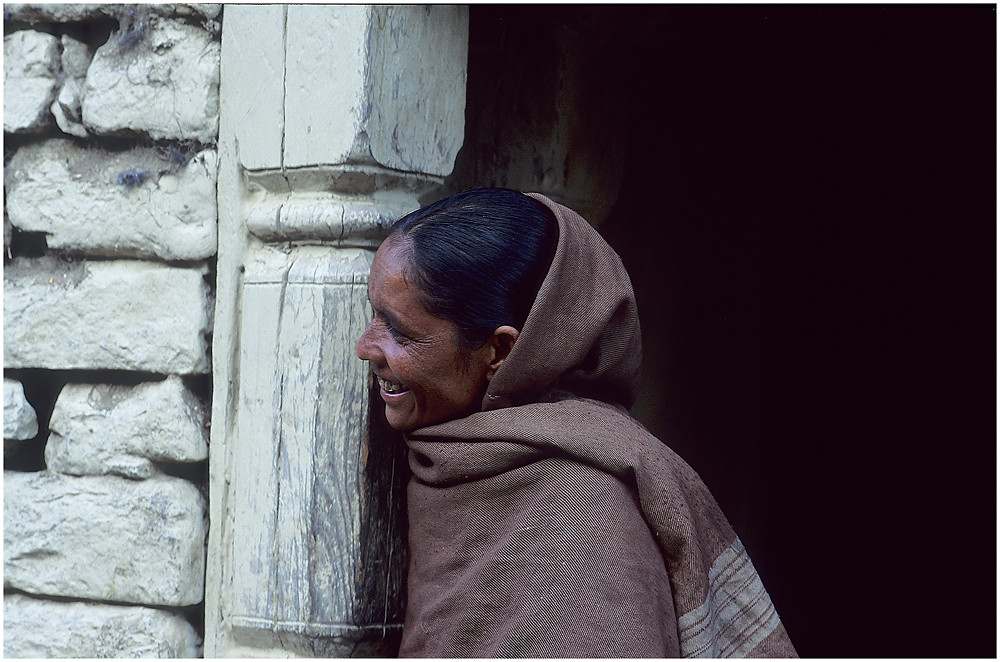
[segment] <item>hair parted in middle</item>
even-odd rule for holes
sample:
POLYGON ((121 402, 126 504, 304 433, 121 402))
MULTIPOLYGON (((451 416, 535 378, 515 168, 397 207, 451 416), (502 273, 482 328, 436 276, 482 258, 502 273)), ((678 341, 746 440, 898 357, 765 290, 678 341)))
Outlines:
POLYGON ((457 324, 462 342, 469 348, 480 347, 499 326, 508 325, 521 329, 551 263, 558 237, 558 225, 551 211, 539 202, 519 192, 501 188, 478 188, 459 193, 404 216, 393 225, 387 240, 407 242, 410 253, 411 276, 419 291, 418 298, 429 313, 457 324))

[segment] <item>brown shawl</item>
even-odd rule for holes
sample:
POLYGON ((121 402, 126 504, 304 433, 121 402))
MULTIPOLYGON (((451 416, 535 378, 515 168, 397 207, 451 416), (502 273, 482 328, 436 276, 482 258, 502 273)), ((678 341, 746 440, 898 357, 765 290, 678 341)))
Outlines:
POLYGON ((560 657, 795 656, 795 651, 745 550, 705 486, 688 464, 626 414, 636 395, 641 351, 638 319, 631 284, 618 256, 578 214, 540 195, 530 194, 555 212, 561 231, 555 257, 517 342, 491 382, 479 414, 414 431, 407 436, 412 477, 408 489, 410 543, 409 596, 400 655, 439 657, 560 657))

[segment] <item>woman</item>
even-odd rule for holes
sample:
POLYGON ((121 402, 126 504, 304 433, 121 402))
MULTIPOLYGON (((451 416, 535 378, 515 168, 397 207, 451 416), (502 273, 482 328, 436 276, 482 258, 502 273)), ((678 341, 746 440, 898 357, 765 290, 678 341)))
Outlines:
POLYGON ((618 256, 577 213, 542 196, 499 189, 476 189, 449 198, 400 219, 375 254, 368 288, 375 318, 356 344, 359 358, 368 360, 379 384, 388 423, 405 434, 413 476, 408 487, 410 564, 401 657, 551 657, 792 656, 796 654, 742 545, 694 470, 626 414, 637 393, 641 344, 632 286, 618 256))

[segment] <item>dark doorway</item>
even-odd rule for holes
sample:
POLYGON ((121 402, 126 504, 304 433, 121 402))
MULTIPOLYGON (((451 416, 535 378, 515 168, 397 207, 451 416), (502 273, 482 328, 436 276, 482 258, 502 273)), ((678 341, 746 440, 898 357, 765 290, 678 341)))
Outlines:
POLYGON ((644 397, 633 413, 699 471, 744 540, 801 655, 811 657, 996 657, 996 19, 994 6, 780 6, 471 7, 468 136, 451 186, 509 184, 547 192, 547 170, 527 171, 508 153, 531 149, 553 97, 529 91, 559 82, 552 70, 566 65, 553 35, 568 28, 583 36, 593 72, 587 94, 610 124, 604 133, 589 111, 580 111, 595 142, 617 135, 622 169, 610 210, 598 228, 622 256, 635 282, 646 349, 644 397), (509 106, 497 109, 497 89, 509 106))

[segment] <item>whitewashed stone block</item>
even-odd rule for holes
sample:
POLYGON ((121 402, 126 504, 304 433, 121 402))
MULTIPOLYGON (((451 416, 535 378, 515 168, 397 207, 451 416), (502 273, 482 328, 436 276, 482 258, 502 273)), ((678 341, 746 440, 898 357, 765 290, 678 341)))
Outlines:
POLYGON ((181 268, 137 261, 69 262, 50 257, 35 259, 14 259, 4 268, 4 365, 9 368, 88 369, 116 369, 180 375, 206 373, 209 368, 206 335, 209 331, 213 313, 203 268, 181 268))
POLYGON ((175 4, 170 4, 152 5, 152 10, 164 14, 170 13, 177 16, 184 16, 199 17, 205 19, 214 19, 219 17, 222 11, 223 4, 219 3, 179 3, 175 4))
POLYGON ((4 598, 4 657, 11 658, 192 658, 201 656, 199 638, 192 625, 182 617, 169 612, 142 606, 125 606, 80 602, 61 602, 37 599, 21 594, 6 594, 4 598))
POLYGON ((161 477, 138 482, 116 477, 71 477, 49 472, 27 473, 4 471, 4 582, 7 587, 34 594, 164 606, 190 606, 202 601, 205 558, 205 501, 194 485, 179 478, 161 477))
POLYGON ((205 30, 173 19, 151 16, 147 20, 139 36, 113 34, 111 39, 96 52, 87 75, 82 110, 84 124, 93 132, 100 134, 146 134, 156 139, 193 139, 202 142, 215 141, 218 130, 219 43, 205 30))
POLYGON ((223 5, 220 3, 180 3, 175 6, 177 15, 199 15, 210 19, 219 17, 222 11, 223 5))
POLYGON ((11 133, 29 133, 40 132, 53 123, 49 108, 55 98, 59 88, 60 61, 59 56, 59 40, 52 35, 31 30, 20 30, 4 37, 4 131, 11 133))
MULTIPOLYGON (((74 22, 106 17, 119 18, 130 6, 121 4, 53 3, 6 3, 3 9, 10 14, 12 19, 33 23, 44 22, 59 23, 74 22)), ((223 5, 210 3, 200 4, 172 3, 152 4, 145 7, 150 13, 167 16, 173 15, 209 19, 215 19, 220 13, 223 5)))
POLYGON ((61 23, 79 21, 102 17, 106 14, 101 10, 107 5, 79 3, 9 3, 4 5, 4 11, 8 12, 14 20, 19 20, 31 23, 44 22, 61 23))
POLYGON ((67 35, 63 35, 61 39, 62 45, 62 54, 61 59, 63 75, 63 82, 56 99, 51 106, 51 110, 58 126, 65 133, 83 138, 87 136, 86 128, 82 125, 81 108, 82 94, 88 68, 93 54, 87 45, 67 35))
POLYGON ((38 424, 35 410, 26 400, 22 384, 15 380, 4 378, 4 439, 19 440, 33 439, 38 433, 38 424))
POLYGON ((188 156, 179 148, 139 148, 125 152, 113 153, 81 147, 71 140, 57 139, 22 147, 8 165, 7 214, 13 226, 25 231, 45 233, 48 247, 58 250, 96 256, 155 257, 170 260, 198 260, 213 256, 217 249, 217 156, 215 150, 204 150, 182 163, 188 156))
POLYGON ((187 390, 179 377, 172 376, 161 382, 148 382, 133 386, 114 385, 67 384, 60 393, 49 422, 50 434, 45 449, 46 467, 51 471, 76 475, 99 475, 112 474, 135 479, 147 479, 158 473, 154 462, 195 462, 207 459, 206 416, 203 405, 187 390))

